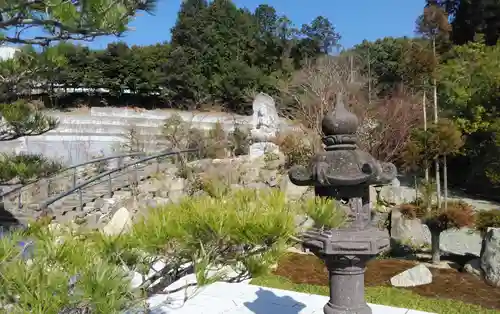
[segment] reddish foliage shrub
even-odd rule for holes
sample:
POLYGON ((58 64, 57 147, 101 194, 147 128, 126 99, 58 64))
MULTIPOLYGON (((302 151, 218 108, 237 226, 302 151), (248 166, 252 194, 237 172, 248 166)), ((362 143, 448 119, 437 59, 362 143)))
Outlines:
POLYGON ((399 210, 403 216, 404 217, 409 219, 413 219, 417 218, 418 205, 417 207, 416 205, 409 203, 411 204, 402 204, 399 206, 399 210))
POLYGON ((426 211, 425 207, 423 207, 421 202, 417 201, 415 201, 410 203, 402 204, 398 207, 401 213, 405 218, 412 219, 421 218, 425 216, 426 215, 426 211))
POLYGON ((456 229, 473 226, 475 221, 475 215, 474 208, 468 203, 461 201, 449 201, 447 204, 447 209, 442 208, 440 209, 434 207, 425 219, 425 223, 431 231, 440 232, 450 229, 456 229))

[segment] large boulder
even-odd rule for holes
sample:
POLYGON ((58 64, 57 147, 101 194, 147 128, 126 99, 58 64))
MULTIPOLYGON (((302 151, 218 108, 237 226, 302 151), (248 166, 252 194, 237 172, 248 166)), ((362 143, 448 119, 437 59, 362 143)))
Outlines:
POLYGON ((116 236, 129 231, 132 226, 132 215, 124 206, 116 211, 110 221, 103 229, 103 233, 109 236, 116 236))
POLYGON ((483 270, 485 281, 489 284, 496 287, 500 287, 500 228, 489 228, 486 233, 484 237, 482 246, 481 263, 481 269, 483 270))
POLYGON ((420 247, 428 245, 431 243, 431 237, 430 232, 427 226, 423 224, 420 219, 410 219, 406 217, 400 212, 398 208, 394 208, 391 213, 391 238, 401 243, 415 247, 420 247))

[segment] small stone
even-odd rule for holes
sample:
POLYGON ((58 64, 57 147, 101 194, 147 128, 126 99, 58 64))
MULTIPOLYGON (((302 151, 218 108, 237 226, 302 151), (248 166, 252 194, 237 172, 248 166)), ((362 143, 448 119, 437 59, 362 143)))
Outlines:
POLYGON ((132 223, 132 216, 130 212, 124 207, 123 207, 118 210, 115 213, 108 224, 103 228, 103 233, 109 236, 119 235, 131 229, 132 223))
POLYGON ((480 257, 475 259, 471 260, 465 264, 464 269, 467 273, 471 274, 479 278, 483 277, 482 276, 481 261, 480 257))
POLYGON ((411 287, 429 284, 432 282, 432 274, 428 268, 424 264, 420 264, 399 274, 395 276, 390 279, 391 285, 398 287, 411 287))

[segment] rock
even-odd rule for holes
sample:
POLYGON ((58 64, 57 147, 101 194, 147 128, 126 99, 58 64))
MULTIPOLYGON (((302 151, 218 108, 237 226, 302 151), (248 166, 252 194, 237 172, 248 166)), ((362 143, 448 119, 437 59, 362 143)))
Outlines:
POLYGON ((314 195, 313 190, 306 186, 298 186, 293 184, 290 180, 288 176, 284 176, 281 181, 280 184, 280 188, 282 192, 284 192, 288 200, 297 200, 304 197, 313 197, 314 195))
POLYGON ((98 225, 98 223, 102 215, 103 214, 96 212, 98 213, 92 213, 86 216, 86 226, 92 229, 97 227, 98 225))
POLYGON ((166 198, 170 199, 173 203, 177 203, 186 196, 184 190, 173 190, 169 191, 166 198))
POLYGON ((249 156, 252 158, 257 158, 265 155, 266 154, 274 153, 277 154, 280 152, 279 147, 275 144, 271 142, 255 142, 257 143, 252 143, 249 148, 249 156))
POLYGON ((378 186, 370 186, 369 189, 370 201, 373 204, 379 205, 377 209, 381 209, 381 204, 377 204, 380 199, 384 203, 389 204, 393 204, 400 205, 404 200, 404 194, 399 180, 396 178, 391 181, 390 185, 378 186))
POLYGON ((138 188, 139 192, 144 193, 155 193, 163 188, 164 188, 164 183, 157 179, 151 179, 143 183, 139 184, 138 188))
POLYGON ((270 187, 276 187, 278 184, 278 174, 277 170, 268 170, 264 169, 260 171, 259 175, 260 179, 259 181, 261 181, 270 187))
POLYGON ((430 232, 427 226, 421 223, 421 219, 409 219, 403 216, 399 210, 396 208, 392 210, 391 217, 391 237, 395 240, 410 245, 414 247, 420 247, 431 244, 431 237, 430 232))
POLYGON ((125 232, 129 231, 132 225, 132 215, 124 206, 115 212, 113 216, 109 222, 103 229, 103 233, 109 236, 113 236, 121 234, 125 232))
POLYGON ((169 183, 168 188, 171 191, 177 191, 182 190, 184 189, 186 184, 186 180, 181 178, 176 178, 169 183))
POLYGON ((146 207, 151 208, 153 208, 161 206, 167 204, 172 201, 168 198, 156 197, 155 198, 147 200, 146 203, 146 207))
POLYGON ((111 210, 113 206, 116 202, 115 199, 111 198, 100 198, 94 201, 94 208, 97 209, 103 213, 107 213, 111 210))
POLYGON ((390 279, 391 285, 398 287, 411 287, 428 284, 432 283, 432 274, 428 268, 422 263, 395 276, 390 279))
POLYGON ((480 258, 476 258, 471 260, 464 265, 464 270, 468 273, 480 278, 482 278, 481 260, 480 258))
POLYGON ((296 233, 299 234, 300 234, 312 228, 313 228, 315 223, 313 219, 305 215, 297 215, 295 218, 296 233))
POLYGON ((481 257, 481 269, 483 270, 484 274, 485 281, 489 284, 495 287, 500 287, 500 228, 488 228, 483 240, 483 245, 481 257))

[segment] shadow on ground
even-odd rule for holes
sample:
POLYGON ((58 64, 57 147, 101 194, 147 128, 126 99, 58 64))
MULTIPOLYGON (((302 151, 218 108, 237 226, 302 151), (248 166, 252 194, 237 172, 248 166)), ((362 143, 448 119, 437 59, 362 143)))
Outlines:
POLYGON ((302 303, 295 300, 289 296, 277 296, 271 291, 261 288, 256 292, 257 297, 254 301, 250 302, 245 302, 244 306, 254 314, 298 314, 301 310, 305 308, 305 304, 302 303))

